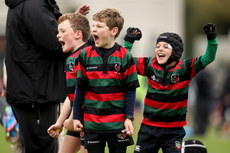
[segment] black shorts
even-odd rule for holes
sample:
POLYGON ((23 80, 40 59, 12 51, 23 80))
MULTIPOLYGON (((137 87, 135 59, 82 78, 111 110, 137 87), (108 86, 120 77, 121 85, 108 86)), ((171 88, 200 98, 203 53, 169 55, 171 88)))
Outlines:
POLYGON ((163 152, 164 153, 180 153, 181 151, 181 147, 183 138, 185 135, 185 131, 183 127, 175 128, 165 128, 149 126, 142 123, 140 129, 138 133, 138 137, 134 153, 158 153, 159 149, 161 148, 163 152))
POLYGON ((80 138, 80 132, 71 131, 67 131, 66 135, 68 135, 80 138))
POLYGON ((68 135, 80 138, 81 142, 81 145, 85 146, 84 145, 84 132, 79 132, 71 131, 67 131, 66 135, 68 135))
POLYGON ((117 148, 121 147, 125 148, 130 145, 132 145, 134 144, 132 136, 129 136, 125 133, 120 132, 118 133, 85 133, 85 146, 87 149, 96 148, 101 148, 106 146, 106 142, 108 143, 108 147, 110 148, 114 148, 117 147, 117 148))

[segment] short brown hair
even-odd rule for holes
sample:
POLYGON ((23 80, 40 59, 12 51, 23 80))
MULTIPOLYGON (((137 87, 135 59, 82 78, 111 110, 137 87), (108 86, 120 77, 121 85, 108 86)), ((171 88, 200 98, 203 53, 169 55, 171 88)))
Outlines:
POLYGON ((83 35, 83 38, 82 38, 84 42, 87 42, 89 38, 90 32, 90 27, 88 19, 84 16, 78 13, 77 14, 73 13, 66 13, 64 14, 59 18, 58 23, 59 24, 65 21, 66 20, 68 20, 69 21, 72 28, 74 32, 78 30, 81 30, 83 35))
POLYGON ((93 20, 96 21, 103 22, 108 26, 110 30, 115 27, 119 28, 118 29, 118 32, 115 37, 115 38, 118 37, 123 27, 124 22, 124 18, 120 15, 119 11, 113 8, 108 8, 104 9, 98 12, 93 15, 93 20))

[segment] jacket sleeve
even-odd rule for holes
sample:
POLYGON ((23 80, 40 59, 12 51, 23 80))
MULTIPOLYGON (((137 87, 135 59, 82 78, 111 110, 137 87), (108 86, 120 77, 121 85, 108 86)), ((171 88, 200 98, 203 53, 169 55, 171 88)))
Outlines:
POLYGON ((61 46, 61 45, 58 40, 57 36, 58 32, 58 26, 57 19, 61 14, 58 10, 57 8, 45 1, 26 1, 24 6, 23 13, 24 23, 32 38, 36 43, 36 44, 42 48, 44 48, 49 51, 54 52, 58 51, 62 51, 61 46))

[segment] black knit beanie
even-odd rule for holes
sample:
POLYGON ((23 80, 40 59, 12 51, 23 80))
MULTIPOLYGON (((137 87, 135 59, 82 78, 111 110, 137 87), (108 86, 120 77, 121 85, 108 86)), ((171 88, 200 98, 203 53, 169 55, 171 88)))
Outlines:
POLYGON ((183 50, 183 42, 181 38, 178 34, 169 32, 167 32, 160 34, 161 35, 157 38, 157 42, 155 43, 161 42, 165 42, 169 43, 172 47, 172 54, 168 60, 166 64, 166 65, 171 63, 173 61, 177 61, 181 58, 183 50))
POLYGON ((203 143, 201 141, 193 139, 191 139, 184 141, 182 144, 182 149, 181 153, 207 153, 207 150, 203 143))

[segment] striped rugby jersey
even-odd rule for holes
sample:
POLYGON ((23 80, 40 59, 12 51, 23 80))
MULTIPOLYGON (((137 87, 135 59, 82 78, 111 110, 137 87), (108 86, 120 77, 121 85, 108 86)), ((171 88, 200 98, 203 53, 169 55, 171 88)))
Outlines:
POLYGON ((98 133, 113 132, 120 132, 124 127, 125 116, 124 91, 126 89, 135 89, 139 86, 136 67, 132 55, 128 50, 121 46, 116 43, 111 50, 104 52, 100 50, 95 46, 90 46, 83 49, 79 55, 79 60, 77 76, 77 85, 86 89, 83 112, 84 128, 85 132, 94 132, 98 133))
POLYGON ((179 60, 174 66, 166 68, 158 64, 155 57, 143 58, 134 58, 138 73, 143 76, 147 76, 148 80, 148 86, 144 104, 144 117, 142 123, 151 126, 170 128, 177 127, 181 127, 186 125, 186 114, 187 110, 188 94, 189 84, 191 80, 197 73, 203 69, 209 64, 214 61, 217 49, 218 43, 216 39, 211 40, 207 40, 207 45, 206 52, 202 56, 184 60, 179 60))
POLYGON ((169 127, 167 128, 176 127, 180 127, 186 125, 186 114, 187 110, 188 94, 189 84, 191 80, 198 72, 204 68, 200 62, 200 58, 196 57, 192 59, 181 60, 174 66, 168 68, 162 67, 158 64, 155 57, 151 57, 149 58, 134 58, 137 68, 138 74, 145 76, 147 76, 148 80, 148 87, 144 105, 144 118, 142 123, 147 125, 159 127, 169 127))
POLYGON ((77 58, 79 54, 83 48, 88 46, 87 42, 86 44, 85 44, 77 49, 77 50, 68 56, 66 60, 65 70, 66 74, 66 79, 67 91, 67 95, 70 101, 71 107, 73 106, 73 103, 75 91, 75 87, 77 82, 76 79, 77 75, 77 71, 76 70, 78 61, 77 58))

